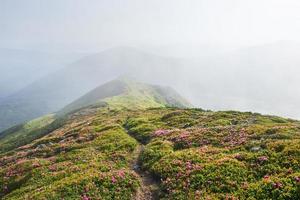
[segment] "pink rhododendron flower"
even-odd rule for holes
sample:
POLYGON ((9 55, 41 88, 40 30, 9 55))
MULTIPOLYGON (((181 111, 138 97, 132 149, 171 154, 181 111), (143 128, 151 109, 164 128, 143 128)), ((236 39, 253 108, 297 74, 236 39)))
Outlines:
POLYGON ((278 182, 274 183, 273 182, 273 187, 277 189, 282 188, 283 184, 282 186, 282 183, 278 182))
POLYGON ((35 161, 32 165, 32 167, 40 167, 40 163, 36 162, 35 161))
POLYGON ((270 178, 267 174, 266 176, 265 174, 264 179, 269 179, 270 178))
POLYGON ((171 131, 167 130, 159 129, 160 130, 156 130, 153 134, 155 136, 162 136, 167 134, 171 131))
POLYGON ((83 200, 90 200, 89 196, 88 198, 87 195, 84 194, 81 198, 83 200))
POLYGON ((179 137, 180 139, 184 139, 188 137, 189 136, 188 132, 185 132, 181 133, 179 137))
POLYGON ((121 169, 118 173, 118 176, 122 178, 126 177, 125 176, 125 172, 122 170, 121 169))
POLYGON ((116 183, 117 181, 115 177, 113 175, 111 181, 113 182, 111 183, 116 183))
POLYGON ((15 163, 17 164, 21 164, 26 162, 28 160, 22 159, 19 160, 15 163))
POLYGON ((51 171, 56 171, 57 170, 56 167, 57 166, 51 165, 47 168, 51 171))
POLYGON ((268 157, 266 156, 260 156, 262 157, 258 157, 258 161, 262 162, 267 161, 268 161, 268 157))
POLYGON ((242 155, 239 154, 235 156, 235 159, 240 160, 242 159, 242 155))
POLYGON ((193 166, 192 165, 190 161, 187 161, 186 164, 186 168, 189 170, 191 170, 193 166))

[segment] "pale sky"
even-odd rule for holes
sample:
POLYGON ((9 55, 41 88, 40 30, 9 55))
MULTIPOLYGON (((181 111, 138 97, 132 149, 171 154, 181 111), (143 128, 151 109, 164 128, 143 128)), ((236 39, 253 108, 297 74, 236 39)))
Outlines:
POLYGON ((6 47, 27 48, 46 45, 68 45, 72 44, 85 45, 95 44, 122 45, 154 45, 188 43, 198 43, 238 45, 253 45, 283 40, 300 41, 300 1, 296 0, 49 0, 0 0, 0 48, 6 47))
MULTIPOLYGON (((165 83, 172 86, 198 106, 211 109, 223 109, 248 110, 300 118, 299 110, 300 104, 300 78, 300 0, 294 0, 0 0, 0 48, 13 48, 31 50, 47 51, 58 53, 96 53, 113 46, 132 46, 155 54, 187 59, 191 58, 195 59, 196 63, 185 60, 181 70, 177 74, 173 71, 165 75, 173 74, 169 79, 176 82, 165 83), (173 77, 180 77, 180 81, 177 80, 173 77)), ((25 61, 19 60, 12 54, 10 62, 6 62, 7 56, 2 56, 2 74, 6 77, 10 77, 3 72, 5 66, 12 76, 16 74, 8 63, 16 63, 16 72, 21 72, 20 68, 26 66, 25 61)), ((139 64, 136 60, 131 64, 140 66, 139 71, 143 72, 143 67, 148 64, 142 60, 139 64)), ((41 68, 52 67, 51 63, 40 58, 45 64, 35 64, 41 68)), ((30 67, 38 57, 30 54, 27 65, 30 67)), ((111 73, 119 74, 118 69, 111 69, 111 73)), ((27 75, 21 74, 24 79, 28 79, 27 75)), ((127 65, 125 61, 119 65, 127 65)), ((15 81, 11 83, 6 85, 11 86, 15 81)))

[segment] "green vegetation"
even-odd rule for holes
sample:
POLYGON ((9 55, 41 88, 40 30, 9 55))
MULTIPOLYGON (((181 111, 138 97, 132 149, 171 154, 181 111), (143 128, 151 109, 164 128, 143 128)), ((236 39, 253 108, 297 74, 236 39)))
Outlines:
POLYGON ((13 151, 2 154, 0 161, 1 168, 0 173, 0 193, 3 199, 81 199, 130 199, 140 185, 138 178, 130 168, 130 163, 132 159, 132 153, 135 149, 137 145, 136 140, 129 136, 119 124, 118 119, 104 118, 94 119, 89 116, 82 116, 77 118, 68 120, 65 125, 45 136, 38 139, 27 145, 13 151))
POLYGON ((41 138, 36 140, 21 148, 1 154, 1 195, 3 199, 98 199, 132 199, 140 187, 141 182, 136 174, 132 169, 133 152, 137 147, 138 141, 146 144, 144 151, 140 155, 139 159, 143 169, 149 171, 160 183, 160 193, 162 199, 222 199, 230 198, 241 199, 300 199, 300 123, 296 121, 269 116, 263 116, 258 114, 235 112, 213 112, 196 109, 161 108, 129 110, 119 109, 113 110, 106 107, 98 109, 97 114, 92 114, 69 117, 62 127, 41 138))
POLYGON ((54 115, 46 115, 46 116, 33 120, 21 125, 16 126, 1 133, 0 138, 0 153, 5 151, 10 150, 28 143, 34 140, 35 139, 40 137, 45 134, 46 130, 47 130, 51 131, 49 126, 48 125, 54 122, 54 115))
POLYGON ((1 152, 0 157, 0 199, 81 199, 85 200, 98 199, 141 199, 145 182, 140 173, 148 172, 156 183, 159 189, 157 193, 161 199, 263 199, 296 200, 300 199, 300 122, 274 116, 266 116, 255 113, 230 111, 216 112, 194 109, 169 107, 170 98, 160 96, 156 90, 149 86, 131 83, 126 85, 127 89, 125 93, 100 100, 104 103, 76 109, 55 119, 52 115, 32 121, 24 125, 15 127, 5 132, 0 135, 1 152))
POLYGON ((124 78, 120 78, 112 81, 100 86, 67 106, 59 113, 64 114, 87 106, 96 104, 101 105, 108 103, 111 109, 122 109, 126 108, 139 109, 157 107, 175 106, 176 107, 188 107, 191 105, 179 95, 175 91, 170 88, 158 86, 151 85, 134 81, 124 78))
POLYGON ((147 136, 148 143, 140 158, 143 168, 161 179, 162 199, 226 199, 230 198, 237 199, 300 199, 300 193, 300 126, 299 122, 270 116, 263 116, 258 114, 234 112, 208 112, 191 109, 187 110, 177 109, 160 109, 156 110, 149 110, 145 113, 137 114, 128 119, 129 128, 138 138, 147 136))

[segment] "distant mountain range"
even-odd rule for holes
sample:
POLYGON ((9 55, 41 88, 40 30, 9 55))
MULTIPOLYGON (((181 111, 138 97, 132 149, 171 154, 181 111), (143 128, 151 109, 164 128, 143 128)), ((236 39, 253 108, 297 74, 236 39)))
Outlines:
POLYGON ((0 131, 11 126, 37 117, 52 112, 57 111, 92 89, 108 81, 123 75, 131 77, 135 77, 141 80, 150 81, 154 78, 163 82, 170 78, 164 74, 171 74, 180 68, 176 60, 161 57, 145 53, 132 48, 125 48, 121 47, 108 50, 101 53, 92 55, 84 58, 68 66, 38 80, 14 94, 5 99, 0 102, 0 131))
POLYGON ((154 53, 147 53, 134 48, 124 47, 117 47, 95 54, 87 56, 37 80, 11 95, 0 100, 0 131, 17 124, 40 116, 48 113, 57 111, 81 96, 100 85, 108 81, 123 75, 137 80, 155 84, 170 85, 190 100, 194 105, 210 109, 230 109, 247 111, 249 110, 266 113, 275 114, 296 118, 300 118, 298 111, 300 99, 298 72, 298 67, 300 63, 300 47, 297 43, 281 42, 279 43, 257 46, 215 56, 207 56, 191 60, 160 56, 154 53))
POLYGON ((67 64, 77 59, 81 56, 80 54, 70 53, 54 53, 34 51, 25 50, 17 49, 8 49, 0 48, 0 67, 1 71, 0 76, 0 99, 6 97, 15 93, 22 89, 36 80, 42 78, 50 73, 62 68, 67 64))
POLYGON ((139 82, 126 78, 120 78, 108 82, 94 89, 71 103, 56 113, 48 113, 45 115, 25 123, 20 124, 0 133, 0 153, 3 151, 7 151, 25 144, 54 130, 58 126, 62 124, 57 122, 79 110, 91 107, 94 108, 107 106, 111 109, 133 109, 160 108, 166 107, 187 108, 191 106, 191 104, 170 87, 166 87, 155 85, 151 85, 139 82))
POLYGON ((80 199, 84 200, 97 199, 109 200, 113 199, 136 200, 176 199, 180 200, 199 199, 277 199, 300 200, 300 121, 274 116, 268 116, 257 113, 232 111, 211 111, 198 108, 191 108, 189 103, 171 88, 138 82, 131 79, 120 78, 106 83, 95 88, 65 107, 60 112, 49 114, 16 126, 0 133, 0 198, 4 200, 42 199, 67 200, 80 199))

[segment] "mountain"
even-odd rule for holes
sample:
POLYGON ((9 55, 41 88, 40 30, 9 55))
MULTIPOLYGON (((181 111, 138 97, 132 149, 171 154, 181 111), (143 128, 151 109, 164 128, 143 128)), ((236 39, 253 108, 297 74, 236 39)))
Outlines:
POLYGON ((76 58, 80 58, 80 54, 64 53, 51 53, 47 52, 35 51, 16 49, 10 49, 0 48, 0 67, 1 71, 0 78, 0 100, 8 96, 13 94, 33 82, 52 72, 64 67, 68 63, 73 62, 76 58))
POLYGON ((10 150, 28 143, 38 138, 42 135, 44 135, 45 131, 48 130, 46 127, 53 123, 54 124, 55 119, 54 115, 47 115, 42 117, 41 117, 22 124, 15 126, 0 133, 0 152, 4 152, 10 150))
POLYGON ((236 51, 216 56, 201 57, 199 60, 177 59, 155 55, 132 48, 122 47, 109 49, 99 53, 85 57, 60 70, 45 77, 16 93, 0 101, 0 131, 20 123, 53 112, 57 111, 96 87, 108 81, 123 75, 129 76, 143 82, 162 85, 169 85, 181 94, 189 99, 194 105, 214 110, 232 110, 251 111, 295 118, 300 118, 298 110, 300 99, 298 87, 299 83, 297 66, 300 64, 299 55, 300 44, 280 41, 280 43, 269 44, 240 49, 236 51))
POLYGON ((122 108, 131 109, 139 109, 163 107, 173 107, 186 108, 192 106, 188 102, 175 91, 172 88, 155 85, 151 85, 139 82, 126 78, 120 78, 108 82, 94 89, 68 105, 58 112, 54 114, 46 115, 15 126, 0 133, 0 152, 6 151, 23 145, 33 140, 46 134, 61 124, 60 122, 69 114, 84 108, 93 107, 91 108, 107 106, 112 109, 124 109, 122 108))
POLYGON ((93 105, 102 101, 107 102, 109 106, 124 108, 143 108, 168 106, 179 107, 190 107, 191 105, 182 97, 178 94, 172 88, 168 87, 164 87, 156 85, 151 85, 139 82, 137 82, 127 78, 121 78, 109 82, 96 88, 65 107, 61 112, 65 113, 79 109, 83 107, 93 105))
POLYGON ((300 83, 298 78, 300 61, 300 43, 284 41, 274 43, 258 45, 250 47, 246 47, 220 55, 202 58, 196 61, 185 71, 184 76, 189 78, 179 79, 187 86, 183 87, 172 86, 178 91, 190 100, 195 105, 214 110, 232 110, 253 111, 263 113, 267 113, 300 119, 300 115, 298 110, 300 99, 300 94, 298 86, 300 83))
POLYGON ((0 134, 0 144, 10 148, 1 149, 0 158, 0 198, 4 200, 39 199, 101 199, 105 200, 116 199, 184 199, 287 199, 292 200, 299 199, 300 189, 300 122, 275 116, 269 116, 247 112, 225 111, 214 112, 195 108, 184 108, 188 104, 169 88, 144 84, 126 79, 117 79, 96 88, 67 106, 56 115, 49 115, 8 130, 0 134))
POLYGON ((0 130, 3 130, 19 123, 53 112, 57 111, 89 91, 106 82, 122 75, 132 77, 147 82, 154 82, 158 84, 163 83, 169 85, 165 81, 177 78, 174 74, 180 66, 176 60, 145 53, 141 51, 131 48, 120 47, 111 49, 94 55, 88 56, 58 71, 38 80, 14 94, 4 99, 0 103, 0 130), (164 75, 173 73, 172 78, 164 75), (154 79, 159 81, 153 81, 154 79))

